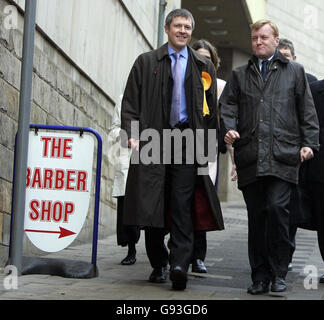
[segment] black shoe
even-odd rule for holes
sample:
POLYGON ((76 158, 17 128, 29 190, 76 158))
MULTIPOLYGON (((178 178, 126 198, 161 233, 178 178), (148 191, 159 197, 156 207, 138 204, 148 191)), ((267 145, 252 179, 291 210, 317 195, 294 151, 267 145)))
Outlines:
POLYGON ((254 295, 258 295, 266 293, 270 292, 269 291, 269 282, 257 281, 258 282, 254 282, 247 290, 247 293, 254 295))
POLYGON ((282 292, 286 291, 287 287, 285 281, 285 279, 278 277, 277 277, 272 281, 271 290, 273 292, 282 292))
POLYGON ((154 268, 149 278, 149 282, 156 283, 165 283, 167 279, 167 267, 163 266, 165 267, 155 268, 154 268))
POLYGON ((207 273, 207 270, 205 266, 203 261, 199 259, 195 259, 192 263, 192 272, 199 273, 207 273))
POLYGON ((136 260, 136 257, 132 256, 126 256, 121 262, 122 265, 131 265, 135 264, 136 260))
POLYGON ((324 275, 322 275, 319 279, 319 283, 324 283, 324 275))
POLYGON ((187 278, 187 274, 180 266, 176 266, 172 268, 170 272, 170 279, 172 282, 172 289, 177 290, 182 290, 186 289, 187 278))

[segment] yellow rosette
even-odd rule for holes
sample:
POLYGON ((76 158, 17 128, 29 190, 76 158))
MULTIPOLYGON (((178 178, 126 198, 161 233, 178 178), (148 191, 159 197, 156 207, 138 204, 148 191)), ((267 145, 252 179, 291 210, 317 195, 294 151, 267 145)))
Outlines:
POLYGON ((207 72, 202 72, 202 76, 201 79, 203 86, 204 90, 204 94, 203 111, 203 116, 209 115, 210 113, 206 98, 206 91, 210 88, 212 81, 211 77, 210 76, 207 72))

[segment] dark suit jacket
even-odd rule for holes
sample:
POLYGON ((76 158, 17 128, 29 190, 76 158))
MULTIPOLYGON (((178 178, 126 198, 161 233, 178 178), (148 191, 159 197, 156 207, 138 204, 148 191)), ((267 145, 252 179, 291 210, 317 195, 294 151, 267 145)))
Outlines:
POLYGON ((324 183, 324 80, 320 80, 322 81, 318 81, 310 83, 310 88, 312 93, 317 114, 320 128, 320 134, 319 139, 320 147, 319 151, 315 154, 314 158, 306 162, 307 164, 306 177, 305 177, 307 181, 311 181, 324 183))
POLYGON ((319 152, 315 153, 313 158, 302 163, 300 171, 299 185, 292 189, 290 207, 290 224, 295 225, 298 227, 310 230, 318 230, 318 227, 316 223, 316 207, 313 202, 322 199, 314 199, 312 196, 312 187, 313 183, 324 183, 324 80, 318 81, 309 83, 313 98, 317 114, 320 130, 319 140, 320 146, 319 152))
POLYGON ((318 80, 314 75, 307 73, 306 72, 306 76, 309 84, 313 82, 318 81, 318 80))

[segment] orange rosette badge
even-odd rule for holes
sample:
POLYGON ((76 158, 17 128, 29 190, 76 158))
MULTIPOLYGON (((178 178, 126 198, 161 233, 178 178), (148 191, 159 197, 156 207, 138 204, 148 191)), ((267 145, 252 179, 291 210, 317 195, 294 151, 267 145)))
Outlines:
POLYGON ((203 116, 209 115, 210 114, 209 109, 206 98, 206 92, 210 87, 212 83, 212 80, 210 75, 206 72, 202 72, 202 76, 201 79, 203 86, 204 90, 204 94, 203 111, 203 116))

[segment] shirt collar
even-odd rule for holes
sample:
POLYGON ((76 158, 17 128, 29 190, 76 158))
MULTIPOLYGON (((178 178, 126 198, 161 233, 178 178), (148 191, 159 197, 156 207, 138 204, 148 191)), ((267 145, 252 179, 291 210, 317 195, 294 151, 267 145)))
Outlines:
MULTIPOLYGON (((261 69, 262 65, 262 62, 265 61, 265 60, 258 59, 259 68, 261 69)), ((267 59, 268 62, 270 62, 273 58, 275 55, 274 53, 269 59, 267 59)))
MULTIPOLYGON (((178 53, 180 53, 180 55, 186 59, 188 59, 188 50, 186 45, 180 52, 179 50, 178 53)), ((168 46, 168 51, 169 55, 171 55, 176 52, 178 52, 175 50, 169 45, 168 46)))
MULTIPOLYGON (((269 63, 274 56, 273 54, 268 60, 267 58, 267 60, 269 63)), ((264 60, 258 59, 259 63, 260 66, 264 60)))

